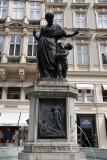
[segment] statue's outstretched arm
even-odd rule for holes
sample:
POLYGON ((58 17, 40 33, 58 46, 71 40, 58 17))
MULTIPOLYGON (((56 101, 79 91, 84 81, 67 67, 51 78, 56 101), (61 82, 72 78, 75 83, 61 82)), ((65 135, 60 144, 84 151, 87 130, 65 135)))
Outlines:
POLYGON ((64 37, 67 38, 73 37, 74 36, 78 34, 79 34, 79 29, 77 29, 76 32, 75 32, 72 34, 65 33, 64 37))

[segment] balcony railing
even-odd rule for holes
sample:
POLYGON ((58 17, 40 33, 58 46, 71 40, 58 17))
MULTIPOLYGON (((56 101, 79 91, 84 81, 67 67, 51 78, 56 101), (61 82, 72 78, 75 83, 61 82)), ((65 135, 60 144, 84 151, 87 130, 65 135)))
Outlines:
POLYGON ((37 21, 29 20, 29 25, 40 25, 40 21, 37 21))
POLYGON ((7 99, 20 99, 20 93, 7 93, 7 99))
POLYGON ((36 63, 36 59, 26 59, 26 63, 36 63))
POLYGON ((8 58, 8 63, 19 63, 20 62, 20 58, 8 58))

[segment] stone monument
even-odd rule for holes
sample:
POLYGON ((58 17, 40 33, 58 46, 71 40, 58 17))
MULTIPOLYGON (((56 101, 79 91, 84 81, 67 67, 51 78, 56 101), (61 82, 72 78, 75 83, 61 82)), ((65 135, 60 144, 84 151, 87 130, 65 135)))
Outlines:
POLYGON ((74 100, 77 95, 77 89, 70 85, 65 78, 66 78, 67 69, 68 65, 67 60, 68 50, 73 49, 72 45, 68 44, 63 48, 60 43, 58 50, 57 40, 63 36, 67 38, 71 37, 79 33, 78 30, 73 34, 68 34, 58 25, 53 23, 53 19, 54 15, 51 13, 47 13, 45 17, 48 24, 44 27, 41 30, 40 36, 36 36, 36 31, 33 32, 35 39, 38 40, 37 65, 38 63, 39 79, 33 84, 35 85, 27 87, 27 94, 29 98, 30 102, 29 122, 28 141, 25 145, 23 152, 19 153, 19 158, 26 160, 85 160, 85 154, 79 151, 79 147, 76 140, 75 120, 74 105, 74 100))

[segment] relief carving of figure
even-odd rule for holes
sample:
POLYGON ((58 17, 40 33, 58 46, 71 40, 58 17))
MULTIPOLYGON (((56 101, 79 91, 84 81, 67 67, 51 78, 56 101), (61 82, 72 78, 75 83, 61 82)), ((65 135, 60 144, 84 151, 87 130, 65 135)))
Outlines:
POLYGON ((39 131, 42 136, 52 136, 52 135, 64 137, 65 135, 65 131, 63 129, 62 119, 61 108, 58 106, 53 106, 51 109, 50 114, 49 112, 48 116, 49 114, 51 119, 50 122, 44 119, 43 120, 39 120, 39 131))

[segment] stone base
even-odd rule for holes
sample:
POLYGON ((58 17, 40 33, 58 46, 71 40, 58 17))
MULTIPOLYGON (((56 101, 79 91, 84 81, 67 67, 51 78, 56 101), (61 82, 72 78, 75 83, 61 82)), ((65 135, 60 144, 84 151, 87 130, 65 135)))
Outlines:
POLYGON ((50 152, 46 153, 27 153, 21 152, 19 155, 19 160, 21 159, 26 160, 86 160, 86 158, 85 153, 81 152, 73 153, 48 153, 50 152))
POLYGON ((30 142, 26 143, 24 147, 24 153, 39 153, 37 152, 45 153, 49 153, 47 152, 52 153, 50 152, 55 153, 60 153, 58 152, 64 153, 73 152, 71 153, 76 152, 80 152, 79 146, 75 143, 71 142, 73 143, 65 142, 61 142, 57 140, 59 142, 35 142, 37 143, 33 142, 34 143, 30 142))
POLYGON ((32 86, 28 87, 26 92, 30 100, 30 108, 29 123, 28 142, 25 144, 23 152, 19 153, 19 159, 28 160, 86 160, 85 154, 81 152, 80 153, 79 147, 76 142, 75 118, 74 107, 74 98, 76 98, 77 94, 77 89, 72 86, 69 85, 66 80, 60 79, 38 79, 37 83, 36 83, 32 86))
POLYGON ((75 144, 71 143, 71 144, 67 142, 62 142, 54 143, 52 141, 50 146, 50 142, 45 143, 37 142, 39 143, 32 142, 34 143, 30 142, 27 142, 29 143, 26 143, 24 147, 24 151, 19 153, 18 157, 19 159, 28 160, 86 160, 86 158, 85 153, 79 151, 79 147, 78 145, 74 143, 75 144))

